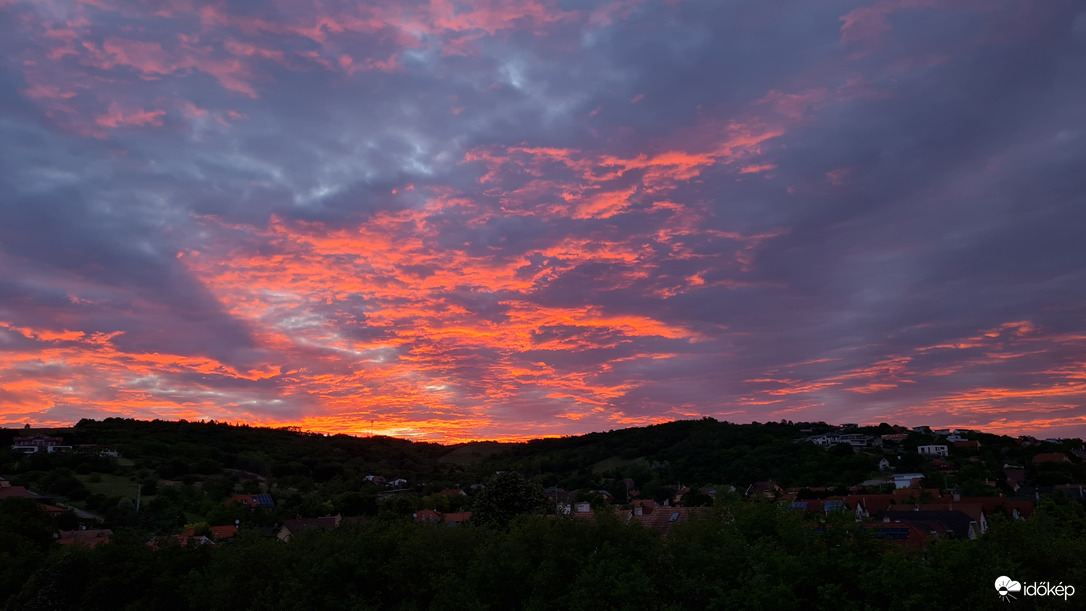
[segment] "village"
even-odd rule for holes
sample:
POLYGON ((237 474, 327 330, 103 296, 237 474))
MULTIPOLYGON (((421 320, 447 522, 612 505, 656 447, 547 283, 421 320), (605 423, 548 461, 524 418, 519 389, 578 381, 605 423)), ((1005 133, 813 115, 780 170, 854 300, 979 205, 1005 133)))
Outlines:
MULTIPOLYGON (((860 432, 855 424, 845 424, 830 430, 793 439, 793 444, 812 444, 826 451, 857 452, 871 459, 875 476, 849 486, 784 486, 771 478, 739 485, 663 486, 667 494, 644 495, 633 478, 602 479, 606 487, 587 489, 540 488, 533 512, 559 519, 594 521, 604 519, 666 535, 678 526, 705 515, 729 500, 775 505, 819 529, 841 518, 854 521, 874 538, 918 550, 940 538, 978 539, 988 531, 993 520, 1029 520, 1041 498, 1057 494, 1083 504, 1086 500, 1083 481, 1027 486, 1028 473, 1081 464, 1086 455, 1082 446, 1066 449, 1065 440, 1018 437, 1013 441, 1018 447, 1031 450, 1028 464, 1004 463, 1001 478, 983 480, 982 493, 947 484, 958 476, 957 465, 977 465, 981 444, 974 431, 919 427, 882 434, 860 432), (931 443, 909 445, 907 441, 919 437, 931 443)), ((216 502, 224 509, 216 514, 235 516, 233 523, 198 522, 177 527, 176 532, 149 537, 146 545, 157 548, 171 541, 183 546, 229 544, 244 527, 284 543, 306 530, 334 530, 346 524, 365 524, 374 515, 346 515, 342 512, 285 517, 265 482, 253 480, 216 502)), ((395 506, 401 517, 428 526, 455 527, 473 523, 473 503, 486 493, 486 482, 437 489, 390 474, 368 474, 362 479, 383 506, 395 506)), ((0 478, 0 499, 28 498, 56 521, 55 544, 91 548, 109 542, 113 532, 101 517, 65 496, 39 492, 0 478)), ((10 450, 15 455, 54 454, 85 455, 115 461, 122 458, 115 448, 97 444, 67 444, 63 436, 24 434, 14 438, 10 450)), ((169 482, 160 482, 158 489, 169 488, 169 482)), ((143 500, 137 497, 137 514, 143 500)))

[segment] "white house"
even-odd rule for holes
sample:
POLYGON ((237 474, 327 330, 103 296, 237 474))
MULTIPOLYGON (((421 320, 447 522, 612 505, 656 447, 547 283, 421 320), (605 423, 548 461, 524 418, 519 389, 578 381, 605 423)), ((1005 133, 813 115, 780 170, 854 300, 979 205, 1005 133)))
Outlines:
POLYGON ((911 486, 914 480, 922 479, 924 474, 916 473, 903 473, 901 474, 894 474, 893 476, 895 487, 899 489, 912 487, 911 486))
POLYGON ((947 445, 927 445, 923 446, 918 446, 917 450, 919 454, 930 456, 948 456, 949 453, 947 445))

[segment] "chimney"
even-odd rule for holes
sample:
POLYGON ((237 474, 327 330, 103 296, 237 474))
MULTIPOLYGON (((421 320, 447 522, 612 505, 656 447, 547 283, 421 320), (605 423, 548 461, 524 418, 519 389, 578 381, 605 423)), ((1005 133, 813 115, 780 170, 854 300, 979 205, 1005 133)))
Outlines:
POLYGON ((643 514, 643 509, 642 505, 639 504, 634 507, 634 515, 637 516, 642 516, 643 514))

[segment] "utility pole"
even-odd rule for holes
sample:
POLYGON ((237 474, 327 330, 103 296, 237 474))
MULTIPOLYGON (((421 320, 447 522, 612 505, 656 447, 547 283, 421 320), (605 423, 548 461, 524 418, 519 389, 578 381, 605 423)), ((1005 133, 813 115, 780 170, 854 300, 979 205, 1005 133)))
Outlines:
POLYGON ((141 495, 142 485, 138 485, 137 495, 137 499, 136 512, 138 513, 140 509, 141 499, 141 495))

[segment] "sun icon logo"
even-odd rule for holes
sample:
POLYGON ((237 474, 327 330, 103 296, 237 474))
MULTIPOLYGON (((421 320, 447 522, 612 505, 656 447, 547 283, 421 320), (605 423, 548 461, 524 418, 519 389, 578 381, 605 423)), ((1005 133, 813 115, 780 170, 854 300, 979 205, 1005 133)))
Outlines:
POLYGON ((1012 599, 1017 598, 1011 594, 1017 592, 1021 592, 1022 588, 1021 583, 1013 580, 1006 576, 1000 576, 995 581, 995 587, 1001 599, 1008 602, 1012 599))

